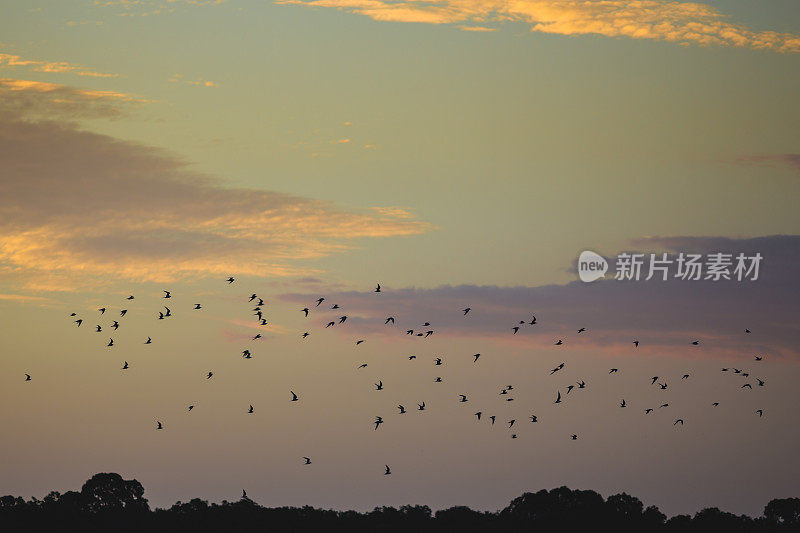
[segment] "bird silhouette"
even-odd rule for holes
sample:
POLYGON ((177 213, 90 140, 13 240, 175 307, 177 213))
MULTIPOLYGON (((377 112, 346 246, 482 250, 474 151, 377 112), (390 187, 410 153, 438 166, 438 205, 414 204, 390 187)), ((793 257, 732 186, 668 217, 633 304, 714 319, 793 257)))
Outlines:
POLYGON ((316 301, 317 302, 316 304, 317 308, 325 299, 323 296, 316 301))
POLYGON ((555 344, 554 342, 554 345, 559 346, 563 344, 563 342, 560 338, 555 344))
POLYGON ((358 345, 359 345, 364 342, 363 338, 362 340, 357 340, 355 344, 358 345))
POLYGON ((639 345, 639 341, 637 340, 633 340, 635 341, 632 341, 636 348, 637 346, 637 349, 639 345))
POLYGON ((616 368, 611 368, 609 372, 609 374, 613 373, 617 373, 618 371, 618 369, 616 368))
POLYGON ((465 317, 471 310, 471 309, 472 308, 468 307, 462 310, 465 317))
POLYGON ((679 422, 682 425, 684 425, 684 423, 683 419, 676 419, 676 420, 673 425, 677 425, 679 422))
POLYGON ((443 382, 441 377, 436 377, 434 381, 434 382, 439 383, 443 382))
POLYGON ((577 440, 578 438, 579 437, 575 434, 572 434, 571 437, 572 440, 577 440))
POLYGON ((128 362, 126 361, 125 361, 122 367, 123 370, 125 370, 129 368, 128 362))
POLYGON ((26 372, 25 377, 26 375, 25 381, 31 381, 32 378, 31 378, 30 374, 27 374, 26 372))
POLYGON ((529 418, 530 418, 530 422, 534 423, 538 422, 538 417, 535 415, 530 415, 529 418))
POLYGON ((360 369, 367 367, 367 363, 363 363, 357 368, 360 369))
POLYGON ((107 346, 110 347, 114 346, 114 342, 113 339, 110 338, 108 343, 107 346))
POLYGON ((418 404, 418 410, 420 411, 425 410, 425 402, 420 403, 422 404, 418 404))
POLYGON ((254 412, 254 407, 251 405, 249 405, 248 414, 253 414, 254 412))
POLYGON ((489 417, 491 421, 491 423, 493 426, 495 423, 496 416, 494 415, 492 415, 489 417))
POLYGON ((99 308, 101 309, 97 309, 100 311, 101 315, 105 313, 106 309, 107 308, 99 308))
POLYGON ((290 391, 292 397, 291 401, 294 402, 299 401, 299 397, 292 391, 290 391))
POLYGON ((473 363, 474 362, 478 362, 477 361, 481 354, 479 353, 473 355, 474 359, 473 363))
POLYGON ((385 470, 384 475, 390 475, 391 473, 390 467, 387 465, 385 465, 385 470))
POLYGON ((207 375, 207 379, 209 379, 213 376, 213 372, 208 372, 207 375))
POLYGON ((380 425, 384 422, 382 418, 383 417, 378 416, 377 415, 374 423, 375 425, 375 430, 377 430, 380 425))
POLYGON ((189 405, 188 407, 188 411, 192 411, 192 410, 194 407, 194 405, 189 405))
POLYGON ((652 408, 648 408, 646 409, 645 410, 645 414, 648 414, 654 410, 652 408))
POLYGON ((171 298, 171 293, 172 292, 164 290, 166 291, 163 291, 165 294, 163 298, 171 298))
POLYGON ((228 277, 226 281, 230 284, 234 282, 236 280, 232 277, 228 277))
POLYGON ((474 416, 476 416, 478 421, 480 421, 482 414, 482 412, 480 411, 475 413, 474 412, 474 416))
POLYGON ((163 427, 162 422, 158 421, 157 422, 157 428, 155 429, 159 430, 163 429, 163 427))
POLYGON ((557 399, 553 402, 556 403, 556 404, 561 403, 561 395, 559 390, 558 392, 557 399))
POLYGON ((398 404, 397 408, 399 409, 399 413, 397 414, 405 414, 406 412, 405 406, 398 404))
POLYGON ((82 319, 78 319, 74 321, 77 325, 77 327, 80 327, 83 321, 82 319))
POLYGON ((437 357, 436 359, 435 357, 435 366, 441 366, 442 364, 442 359, 437 357))
POLYGON ((383 390, 383 386, 382 381, 379 381, 379 382, 375 384, 376 390, 381 391, 379 390, 383 390))
POLYGON ((699 345, 699 341, 695 340, 696 341, 692 341, 691 344, 695 346, 699 345))
POLYGON ((621 408, 625 408, 626 407, 626 403, 625 399, 622 399, 620 405, 621 408))
POLYGON ((578 332, 576 333, 581 333, 587 330, 585 329, 587 328, 582 327, 576 331, 578 332))
POLYGON ((754 411, 759 414, 759 417, 762 417, 763 415, 763 410, 761 409, 757 409, 759 410, 754 411))
POLYGON ((300 336, 303 338, 305 338, 309 336, 310 334, 309 332, 305 332, 300 336))
POLYGON ((391 316, 385 319, 385 325, 391 322, 393 325, 395 322, 395 318, 391 316))
POLYGON ((202 307, 201 304, 197 303, 196 303, 193 309, 195 310, 199 310, 203 308, 202 307))
POLYGON ((303 458, 305 462, 304 461, 304 465, 310 465, 311 463, 311 461, 309 457, 305 457, 305 455, 303 458))
POLYGON ((378 282, 376 289, 375 287, 374 292, 378 293, 381 292, 381 286, 378 282))
POLYGON ((467 396, 462 394, 461 393, 459 402, 463 403, 468 401, 467 396))
POLYGON ((516 334, 518 332, 519 328, 519 326, 516 326, 512 328, 513 332, 513 334, 516 334))

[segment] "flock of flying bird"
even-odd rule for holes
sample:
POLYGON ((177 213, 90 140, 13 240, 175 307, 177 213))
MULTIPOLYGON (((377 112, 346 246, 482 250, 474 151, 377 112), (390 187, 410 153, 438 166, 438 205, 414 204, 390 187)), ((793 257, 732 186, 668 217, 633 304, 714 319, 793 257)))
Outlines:
MULTIPOLYGON (((253 292, 246 302, 256 306, 251 310, 259 325, 268 326, 263 309, 265 304, 263 299, 253 292)), ((582 380, 566 387, 564 395, 558 390, 553 404, 561 404, 576 389, 586 389, 586 382, 582 380)), ((405 335, 427 338, 436 333, 429 322, 423 322, 421 330, 407 329, 405 335)), ((515 336, 523 326, 536 326, 537 320, 534 315, 530 321, 521 320, 510 329, 515 336)), ((327 300, 321 296, 311 307, 305 307, 300 310, 306 318, 327 300)), ((658 376, 651 376, 650 385, 658 386, 660 390, 668 390, 668 382, 658 376)), ((508 402, 514 401, 512 394, 515 387, 508 385, 501 389, 499 394, 508 402)), ((725 367, 720 371, 750 378, 750 373, 743 369, 725 367)), ((170 308, 165 304, 162 310, 157 311, 157 320, 165 320, 173 316, 170 308)), ((328 322, 324 328, 328 328, 345 323, 348 317, 343 314, 337 318, 328 322)), ((376 432, 385 422, 383 416, 376 416, 373 422, 376 432)), ((562 362, 550 371, 550 376, 564 370, 566 362, 562 362)), ((395 316, 389 316, 384 321, 385 326, 395 326, 395 316)), ((79 328, 84 321, 73 312, 70 316, 74 318, 74 322, 79 328)), ((403 404, 397 404, 398 415, 405 415, 408 411, 403 404)), ((240 353, 244 359, 252 359, 252 354, 249 349, 245 349, 240 353)), ((293 391, 289 391, 291 402, 298 402, 301 398, 293 391)), ((115 320, 107 327, 114 331, 120 327, 119 320, 115 320)), ((466 394, 459 394, 457 402, 465 403, 470 400, 466 394)), ((433 362, 434 366, 440 366, 444 363, 442 357, 434 357, 433 362)), ((384 385, 380 379, 374 386, 376 391, 384 391, 384 385)), ((479 410, 471 414, 480 422, 483 418, 483 412, 479 410)), ((758 387, 765 387, 766 381, 760 378, 754 378, 758 387)), ((506 421, 508 430, 515 427, 516 418, 506 421)), ((423 412, 427 404, 423 401, 417 404, 416 410, 423 412)), ((466 319, 471 311, 471 307, 466 307, 460 311, 466 319)), ((472 363, 477 364, 482 354, 478 353, 472 355, 472 363)), ((162 299, 172 299, 171 291, 164 290, 162 299)), ((163 430, 165 426, 162 421, 156 420, 156 430, 163 430)), ((496 421, 496 414, 485 417, 493 426, 496 421)), ((672 425, 683 425, 685 420, 676 417, 672 425)), ((648 406, 644 411, 645 416, 651 414, 656 408, 648 406)), ((528 419, 532 423, 538 422, 538 416, 532 413, 528 419)), ((627 408, 628 404, 623 397, 619 403, 619 408, 627 408)), ((121 368, 124 372, 130 368, 128 361, 123 361, 121 368)), ((310 458, 304 456, 302 464, 309 466, 312 462, 310 458)), ((753 390, 750 382, 745 382, 740 388, 753 390)), ((127 309, 121 309, 118 314, 121 320, 127 313, 127 309)), ((384 475, 391 475, 391 470, 389 465, 385 465, 384 475)), ((200 311, 204 307, 197 302, 192 309, 200 311)), ((669 402, 663 402, 657 409, 669 408, 669 402)), ((253 405, 249 405, 246 413, 253 414, 255 410, 253 405)), ((557 339, 553 346, 562 346, 564 343, 562 339, 557 339)), ((104 307, 97 309, 103 317, 108 309, 104 307)), ((764 414, 763 409, 758 409, 754 412, 761 418, 764 414)), ((299 335, 304 339, 311 335, 308 330, 299 335)), ((109 337, 107 347, 115 346, 113 338, 109 337)), ((104 331, 103 326, 96 325, 95 331, 99 333, 104 331)), ((214 375, 213 371, 208 371, 205 379, 211 379, 214 375)), ((229 285, 235 282, 235 278, 230 277, 225 280, 229 285)), ((610 368, 608 374, 616 374, 620 369, 610 368)), ((367 363, 362 363, 357 366, 358 370, 368 367, 367 363)), ((378 293, 383 292, 379 283, 373 292, 378 293)), ((693 340, 690 344, 694 346, 700 346, 700 340, 693 340)), ((584 327, 577 329, 577 333, 582 334, 588 330, 584 327)), ((334 303, 329 310, 335 311, 341 308, 334 303)), ((152 337, 147 337, 143 344, 152 344, 152 337)), ((637 339, 632 341, 634 348, 638 348, 640 343, 637 339)), ((442 376, 437 376, 433 382, 442 383, 442 376)), ((690 379, 690 373, 682 375, 681 380, 690 379)), ((25 374, 25 381, 32 381, 31 374, 25 374)), ((763 356, 755 356, 754 361, 759 362, 763 360, 763 356)), ((251 338, 256 341, 262 337, 259 333, 251 338)), ((569 439, 578 440, 578 434, 572 434, 569 439)), ((366 339, 357 339, 355 344, 360 345, 366 339)), ((127 301, 135 300, 135 296, 131 295, 126 298, 127 301)), ((517 439, 517 433, 512 433, 510 438, 517 439)), ((188 405, 188 411, 192 411, 195 405, 188 405)), ((417 359, 415 355, 410 355, 409 360, 417 359)), ((713 402, 712 406, 717 407, 720 402, 713 402)), ((751 333, 749 329, 744 329, 745 334, 751 333)))

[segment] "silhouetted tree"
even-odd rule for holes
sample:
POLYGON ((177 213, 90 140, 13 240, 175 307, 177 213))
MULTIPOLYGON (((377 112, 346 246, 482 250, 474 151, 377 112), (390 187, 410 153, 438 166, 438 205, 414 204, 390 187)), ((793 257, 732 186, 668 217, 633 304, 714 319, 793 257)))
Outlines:
POLYGON ((149 510, 148 502, 144 497, 144 487, 136 480, 124 480, 119 474, 113 473, 97 473, 85 483, 81 490, 82 510, 92 513, 123 510, 140 512, 149 510))
POLYGON ((800 498, 788 498, 784 499, 774 499, 765 506, 764 515, 769 522, 789 527, 800 527, 800 498))
POLYGON ((595 491, 572 490, 565 487, 522 494, 500 512, 480 512, 464 507, 454 507, 433 513, 428 506, 378 507, 367 513, 316 509, 310 506, 266 508, 247 498, 234 502, 209 503, 200 499, 176 503, 167 509, 150 510, 141 485, 137 480, 125 480, 116 473, 95 474, 79 491, 51 492, 41 500, 7 496, 0 497, 0 531, 115 532, 173 532, 177 531, 210 532, 239 530, 248 531, 263 530, 272 533, 296 533, 306 531, 333 533, 416 533, 439 532, 468 533, 490 531, 534 531, 566 533, 591 531, 599 529, 620 532, 636 532, 715 533, 800 531, 800 498, 774 499, 764 508, 764 516, 755 519, 722 511, 716 508, 704 509, 693 516, 679 515, 669 519, 654 506, 645 508, 639 499, 624 493, 614 495, 605 500, 595 491))

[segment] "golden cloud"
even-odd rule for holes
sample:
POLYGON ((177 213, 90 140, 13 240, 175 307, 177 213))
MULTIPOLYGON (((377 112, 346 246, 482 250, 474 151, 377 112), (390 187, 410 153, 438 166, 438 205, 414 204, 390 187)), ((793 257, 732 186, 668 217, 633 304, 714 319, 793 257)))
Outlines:
POLYGON ((28 68, 38 72, 53 73, 64 73, 69 72, 80 76, 97 77, 117 77, 118 74, 96 72, 79 65, 61 61, 51 61, 31 60, 23 59, 19 55, 0 53, 0 69, 5 68, 28 68))
POLYGON ((67 121, 31 121, 47 108, 49 118, 61 111, 63 116, 107 115, 128 101, 127 95, 85 90, 21 80, 0 80, 0 102, 9 102, 7 95, 25 95, 12 101, 24 104, 20 110, 8 110, 8 105, 0 106, 0 211, 0 278, 20 280, 28 287, 43 289, 71 288, 94 278, 148 281, 167 281, 189 277, 220 275, 288 276, 315 272, 309 261, 354 247, 356 239, 414 235, 431 229, 402 209, 344 209, 327 202, 259 189, 224 187, 217 179, 188 170, 188 163, 158 149, 82 130, 67 121))
POLYGON ((335 8, 369 17, 379 21, 412 22, 435 24, 461 24, 461 30, 486 31, 492 28, 474 27, 466 24, 515 21, 530 24, 531 31, 564 35, 579 35, 592 34, 613 37, 660 40, 682 44, 729 46, 785 52, 800 52, 800 35, 770 31, 753 31, 742 25, 728 22, 725 16, 713 8, 704 4, 666 0, 439 0, 275 0, 281 4, 295 4, 307 6, 335 8))

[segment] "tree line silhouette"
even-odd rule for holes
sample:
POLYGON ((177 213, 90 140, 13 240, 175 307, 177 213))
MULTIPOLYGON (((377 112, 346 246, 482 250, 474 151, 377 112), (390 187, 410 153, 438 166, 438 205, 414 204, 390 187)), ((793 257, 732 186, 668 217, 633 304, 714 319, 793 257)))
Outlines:
POLYGON ((98 473, 87 481, 79 491, 52 492, 43 499, 0 496, 0 531, 47 531, 218 531, 238 529, 277 532, 323 531, 338 532, 480 532, 489 530, 508 531, 572 531, 601 528, 619 532, 695 532, 704 531, 747 532, 800 531, 800 498, 774 499, 765 506, 763 515, 755 518, 725 512, 715 508, 702 509, 693 516, 678 515, 668 519, 656 506, 644 507, 639 499, 624 493, 605 498, 592 490, 574 490, 564 487, 524 494, 511 501, 508 506, 498 512, 478 511, 462 506, 432 512, 428 506, 378 507, 368 512, 324 510, 308 506, 270 508, 262 506, 245 497, 235 502, 210 503, 196 498, 186 502, 178 502, 167 509, 150 509, 143 487, 136 479, 126 480, 116 473, 98 473))

